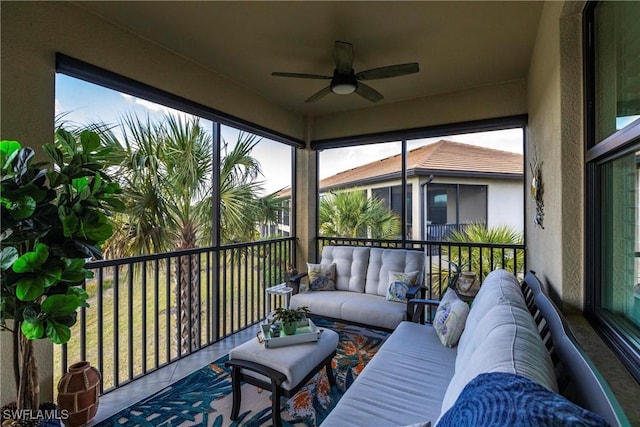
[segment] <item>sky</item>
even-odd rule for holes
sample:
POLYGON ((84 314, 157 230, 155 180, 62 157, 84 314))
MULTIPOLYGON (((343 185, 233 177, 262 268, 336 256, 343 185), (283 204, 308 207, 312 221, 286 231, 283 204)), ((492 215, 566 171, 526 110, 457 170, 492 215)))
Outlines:
MULTIPOLYGON (((116 125, 124 114, 134 113, 143 118, 148 115, 151 120, 160 120, 168 113, 190 117, 188 114, 157 104, 61 74, 56 74, 55 115, 64 115, 63 120, 78 125, 99 122, 116 125)), ((400 142, 392 142, 361 147, 348 147, 321 151, 319 156, 320 162, 319 174, 321 179, 351 168, 400 153, 400 142)), ((263 194, 269 194, 291 185, 291 167, 292 151, 289 146, 263 138, 251 154, 261 163, 263 175, 263 194)), ((521 129, 506 130, 460 135, 451 135, 441 138, 432 138, 408 141, 409 149, 444 139, 512 152, 523 153, 523 134, 521 129)), ((222 138, 231 145, 236 141, 238 130, 227 126, 222 126, 222 138)), ((201 125, 210 129, 212 125, 210 121, 201 119, 201 125)), ((114 131, 119 134, 117 127, 114 131)))

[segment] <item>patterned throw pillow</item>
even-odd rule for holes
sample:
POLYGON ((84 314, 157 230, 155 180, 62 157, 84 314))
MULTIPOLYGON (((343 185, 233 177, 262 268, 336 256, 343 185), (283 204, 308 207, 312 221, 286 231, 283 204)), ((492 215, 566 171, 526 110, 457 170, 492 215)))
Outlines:
POLYGON ((336 279, 336 263, 328 264, 311 264, 307 263, 307 267, 309 282, 308 289, 312 291, 328 291, 336 289, 335 283, 336 279))
POLYGON ((399 272, 389 271, 389 284, 387 291, 386 300, 391 301, 405 303, 407 302, 406 298, 406 294, 409 288, 415 285, 416 283, 419 272, 417 271, 407 273, 399 272))
POLYGON ((455 291, 449 288, 440 302, 434 318, 433 325, 436 332, 442 344, 447 347, 451 347, 456 346, 464 329, 465 324, 469 311, 469 306, 464 301, 460 300, 455 291))

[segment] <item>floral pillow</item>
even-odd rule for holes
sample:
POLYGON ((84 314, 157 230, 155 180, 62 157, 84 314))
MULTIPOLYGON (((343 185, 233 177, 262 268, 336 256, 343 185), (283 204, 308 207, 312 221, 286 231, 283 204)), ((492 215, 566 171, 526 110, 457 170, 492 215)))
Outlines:
POLYGON ((465 324, 469 311, 469 307, 467 303, 459 299, 455 291, 449 288, 440 302, 434 318, 433 325, 436 332, 442 344, 447 347, 451 347, 456 346, 464 329, 465 324))
POLYGON ((328 291, 336 289, 335 281, 336 281, 336 263, 328 264, 307 264, 308 277, 309 281, 308 290, 315 291, 328 291))
POLYGON ((386 299, 389 301, 401 302, 406 303, 406 294, 409 288, 415 285, 416 283, 419 272, 417 271, 407 273, 390 271, 389 274, 389 286, 388 284, 386 299))

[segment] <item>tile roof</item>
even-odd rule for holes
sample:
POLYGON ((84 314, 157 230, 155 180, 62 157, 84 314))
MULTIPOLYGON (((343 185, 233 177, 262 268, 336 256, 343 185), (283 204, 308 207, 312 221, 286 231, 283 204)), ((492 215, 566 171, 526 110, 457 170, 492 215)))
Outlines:
MULTIPOLYGON (((474 174, 486 174, 523 176, 523 154, 487 148, 469 144, 445 140, 440 141, 417 148, 408 152, 407 161, 407 170, 421 173, 422 175, 431 174, 437 175, 445 173, 449 176, 474 174)), ((396 173, 400 170, 401 155, 398 154, 341 172, 335 175, 322 179, 319 186, 322 191, 337 187, 344 187, 349 184, 364 180, 374 180, 379 176, 381 181, 386 176, 396 173)), ((278 195, 282 197, 290 195, 291 188, 284 188, 278 195)))
MULTIPOLYGON (((523 174, 523 158, 522 154, 486 148, 474 145, 445 140, 440 141, 414 149, 408 152, 407 161, 407 171, 421 171, 425 174, 436 174, 446 172, 450 175, 457 173, 495 174, 519 176, 523 174)), ((363 180, 369 180, 398 172, 400 168, 401 155, 399 154, 347 170, 321 180, 320 189, 326 189, 363 180)))

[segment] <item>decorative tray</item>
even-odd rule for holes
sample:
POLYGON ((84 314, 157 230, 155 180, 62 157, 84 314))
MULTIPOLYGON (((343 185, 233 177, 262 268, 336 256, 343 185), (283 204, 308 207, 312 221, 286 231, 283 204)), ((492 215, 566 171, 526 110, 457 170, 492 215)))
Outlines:
POLYGON ((311 319, 307 319, 299 322, 295 335, 286 335, 282 329, 281 322, 275 322, 281 326, 280 335, 279 337, 271 337, 270 329, 271 325, 270 323, 262 324, 259 332, 258 333, 258 340, 264 344, 266 348, 275 348, 280 347, 315 341, 318 341, 322 330, 315 325, 311 319))

